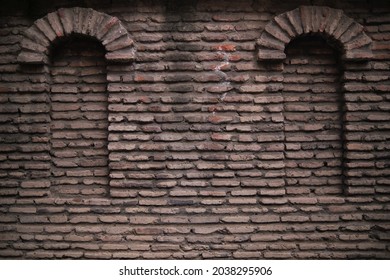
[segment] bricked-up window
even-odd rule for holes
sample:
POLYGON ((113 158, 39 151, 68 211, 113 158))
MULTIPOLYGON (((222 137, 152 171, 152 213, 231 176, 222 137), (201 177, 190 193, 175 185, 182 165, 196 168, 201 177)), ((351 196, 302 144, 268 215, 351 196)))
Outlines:
POLYGON ((60 196, 76 195, 97 196, 103 196, 107 193, 108 179, 108 152, 107 148, 108 126, 108 103, 106 73, 105 51, 101 44, 91 39, 80 37, 71 37, 65 41, 59 43, 52 51, 52 63, 50 67, 51 79, 51 135, 52 183, 51 193, 60 196))
POLYGON ((330 47, 323 38, 315 36, 308 36, 294 40, 287 46, 286 51, 287 58, 284 62, 284 85, 283 89, 284 109, 284 116, 286 170, 288 192, 292 194, 334 194, 343 192, 342 171, 343 162, 342 143, 342 119, 343 101, 340 88, 341 68, 338 62, 338 52, 330 47))

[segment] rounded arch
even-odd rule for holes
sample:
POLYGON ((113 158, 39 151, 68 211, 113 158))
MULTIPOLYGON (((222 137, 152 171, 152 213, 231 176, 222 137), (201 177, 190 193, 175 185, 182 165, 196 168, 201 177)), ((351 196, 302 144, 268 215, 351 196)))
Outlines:
POLYGON ((300 7, 288 12, 278 15, 270 22, 266 26, 260 37, 257 41, 258 51, 258 60, 282 60, 286 58, 285 49, 286 45, 294 38, 303 35, 313 33, 318 33, 334 42, 340 47, 343 54, 342 59, 348 61, 364 61, 372 58, 371 43, 371 38, 365 34, 364 27, 345 15, 341 10, 320 6, 300 6, 300 7))
POLYGON ((135 49, 133 45, 133 41, 124 27, 118 18, 96 11, 90 8, 85 8, 76 7, 72 8, 62 8, 54 12, 50 13, 44 17, 35 21, 33 25, 25 31, 21 44, 22 50, 17 58, 20 63, 33 64, 48 64, 49 49, 53 42, 58 39, 71 34, 80 34, 89 36, 95 38, 102 43, 106 51, 105 57, 107 61, 116 62, 127 62, 135 60, 135 49))

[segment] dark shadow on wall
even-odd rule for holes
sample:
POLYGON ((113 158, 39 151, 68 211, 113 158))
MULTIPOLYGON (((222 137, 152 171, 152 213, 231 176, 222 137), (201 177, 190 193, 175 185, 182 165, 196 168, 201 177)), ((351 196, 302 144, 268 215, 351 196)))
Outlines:
POLYGON ((50 0, 0 0, 1 9, 0 10, 0 16, 7 16, 22 15, 27 17, 34 21, 38 19, 43 17, 49 13, 54 11, 60 8, 73 7, 90 7, 95 9, 104 8, 109 8, 112 4, 113 0, 58 0, 54 1, 50 0))

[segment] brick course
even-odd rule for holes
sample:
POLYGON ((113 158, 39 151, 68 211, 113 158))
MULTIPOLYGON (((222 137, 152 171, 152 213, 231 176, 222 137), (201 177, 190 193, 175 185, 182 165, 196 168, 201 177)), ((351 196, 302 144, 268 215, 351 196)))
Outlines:
POLYGON ((0 21, 0 258, 182 259, 235 258, 254 259, 363 258, 388 259, 390 255, 389 172, 389 73, 390 7, 387 3, 369 4, 364 1, 338 1, 327 7, 325 1, 312 1, 314 6, 307 6, 307 1, 274 4, 270 1, 247 0, 231 1, 91 1, 89 7, 74 7, 72 1, 63 1, 41 7, 38 0, 30 7, 8 3, 0 21))

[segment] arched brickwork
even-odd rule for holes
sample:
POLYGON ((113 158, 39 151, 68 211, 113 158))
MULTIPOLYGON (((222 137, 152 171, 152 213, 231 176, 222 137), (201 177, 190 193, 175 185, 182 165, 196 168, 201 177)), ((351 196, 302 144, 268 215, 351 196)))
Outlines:
POLYGON ((118 18, 87 8, 74 7, 76 8, 62 8, 38 20, 24 33, 24 37, 21 43, 22 50, 18 57, 18 62, 28 64, 48 64, 49 48, 54 41, 62 37, 72 34, 80 34, 89 36, 95 38, 100 41, 107 51, 105 57, 107 61, 116 62, 128 62, 134 60, 135 52, 133 45, 133 41, 129 36, 128 32, 123 26, 118 18))
MULTIPOLYGON (((115 96, 123 91, 128 92, 132 90, 119 79, 107 79, 126 71, 133 66, 126 63, 135 60, 135 49, 133 42, 128 33, 118 18, 87 8, 73 7, 75 8, 62 8, 39 19, 23 33, 21 44, 21 51, 16 60, 23 65, 21 72, 27 72, 34 77, 31 86, 39 87, 39 91, 34 98, 41 98, 42 103, 30 104, 32 113, 38 111, 40 106, 44 106, 46 115, 41 119, 33 121, 32 127, 41 127, 41 152, 35 156, 33 165, 37 169, 25 176, 24 181, 31 185, 41 185, 39 196, 50 196, 53 192, 53 178, 49 176, 53 171, 54 151, 52 145, 52 138, 56 125, 53 121, 53 105, 56 102, 61 104, 67 100, 56 100, 53 104, 53 98, 58 98, 58 94, 64 93, 62 83, 59 87, 53 79, 53 71, 57 71, 52 49, 57 47, 61 48, 67 39, 71 40, 80 36, 87 40, 91 38, 90 42, 97 41, 97 44, 101 44, 106 61, 106 65, 112 68, 106 70, 104 80, 106 84, 105 89, 100 92, 108 104, 104 104, 105 108, 99 105, 98 111, 107 112, 107 134, 103 136, 106 139, 110 138, 112 133, 115 133, 115 124, 111 124, 108 120, 111 119, 108 107, 116 98, 115 96), (38 177, 32 172, 41 172, 38 177)), ((118 150, 111 145, 107 148, 109 152, 118 150)), ((26 87, 22 92, 31 92, 31 87, 26 87)), ((95 110, 97 106, 93 105, 90 109, 86 108, 80 110, 95 110)), ((70 107, 78 105, 70 103, 70 107)), ((88 49, 82 51, 88 54, 88 49)), ((78 57, 83 58, 80 52, 78 57)), ((73 126, 78 124, 74 121, 73 126)), ((80 66, 84 63, 80 61, 80 66)), ((34 196, 39 194, 34 192, 34 196)), ((65 107, 63 110, 68 111, 65 107)), ((63 198, 66 200, 71 198, 63 198)))
POLYGON ((337 44, 342 49, 343 55, 342 59, 347 61, 364 60, 372 58, 371 44, 372 40, 364 33, 364 27, 347 16, 340 10, 327 7, 317 6, 302 6, 291 11, 278 15, 272 21, 268 23, 257 42, 258 48, 258 60, 282 60, 286 58, 285 49, 286 45, 294 38, 302 35, 314 33, 319 33, 337 44))

